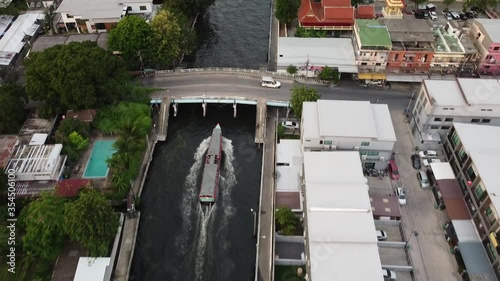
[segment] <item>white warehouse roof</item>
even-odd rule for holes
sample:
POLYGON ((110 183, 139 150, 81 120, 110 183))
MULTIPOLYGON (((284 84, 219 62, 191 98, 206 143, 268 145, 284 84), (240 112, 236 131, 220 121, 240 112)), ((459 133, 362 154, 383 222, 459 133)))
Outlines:
POLYGON ((366 281, 382 281, 381 261, 378 250, 375 228, 368 191, 367 181, 362 172, 359 153, 355 151, 333 151, 331 152, 304 152, 304 164, 307 235, 311 270, 309 274, 314 281, 328 281, 332 280, 345 281, 361 280, 366 281))
POLYGON ((456 80, 424 80, 423 84, 426 89, 429 96, 432 100, 433 104, 441 106, 456 106, 460 107, 493 105, 497 106, 500 105, 500 95, 497 94, 500 92, 500 80, 494 79, 459 78, 456 80))
POLYGON ((103 257, 98 258, 82 257, 79 260, 75 275, 73 281, 104 281, 105 276, 106 272, 106 268, 110 265, 110 257, 103 258, 103 257))
POLYGON ((387 105, 379 104, 371 104, 367 101, 351 101, 329 100, 319 100, 316 102, 304 102, 302 116, 304 131, 303 129, 304 138, 311 139, 322 137, 343 137, 364 138, 385 141, 396 141, 395 132, 387 105))
POLYGON ((291 140, 283 139, 277 144, 276 151, 276 163, 279 165, 287 164, 290 166, 302 166, 302 155, 301 140, 291 140))
POLYGON ((348 73, 358 73, 353 46, 350 38, 308 38, 286 37, 278 37, 278 54, 277 63, 278 67, 287 67, 291 65, 298 67, 321 67, 327 66, 332 67, 338 67, 339 72, 348 73))
POLYGON ((430 166, 436 180, 455 179, 456 179, 456 177, 452 169, 450 164, 447 162, 443 162, 439 163, 431 163, 430 166))
POLYGON ((477 18, 473 20, 481 24, 490 38, 494 43, 496 43, 500 42, 500 22, 496 19, 481 19, 477 18))

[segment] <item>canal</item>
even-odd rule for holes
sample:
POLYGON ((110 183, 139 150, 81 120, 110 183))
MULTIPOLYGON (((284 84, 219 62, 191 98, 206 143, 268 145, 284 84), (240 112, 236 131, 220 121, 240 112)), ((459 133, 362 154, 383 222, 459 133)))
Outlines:
POLYGON ((129 280, 160 281, 220 281, 249 280, 254 277, 255 265, 256 239, 253 235, 253 214, 250 209, 258 210, 262 152, 254 143, 256 107, 239 105, 237 118, 233 118, 233 105, 208 105, 207 116, 203 118, 200 104, 192 105, 181 104, 177 117, 171 114, 166 142, 157 144, 139 207, 141 218, 133 262, 129 280), (203 168, 203 158, 209 143, 212 130, 217 123, 221 124, 223 136, 223 157, 219 195, 215 208, 205 217, 201 211, 198 203, 199 181, 203 168))
POLYGON ((195 51, 192 55, 186 57, 184 61, 190 67, 235 67, 257 69, 263 65, 267 65, 267 61, 269 42, 269 34, 271 10, 271 0, 216 0, 214 5, 208 9, 206 13, 199 16, 196 26, 195 25, 198 41, 198 45, 195 51))

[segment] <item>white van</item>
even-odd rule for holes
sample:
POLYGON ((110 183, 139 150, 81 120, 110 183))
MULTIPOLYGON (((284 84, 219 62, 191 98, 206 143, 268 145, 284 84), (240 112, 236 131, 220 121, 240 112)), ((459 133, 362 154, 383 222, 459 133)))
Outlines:
POLYGON ((425 171, 420 171, 417 173, 417 177, 419 181, 421 188, 429 188, 430 186, 429 180, 425 171))
POLYGON ((275 88, 279 88, 281 87, 281 83, 275 80, 271 77, 267 77, 263 76, 261 80, 261 85, 262 87, 275 88))

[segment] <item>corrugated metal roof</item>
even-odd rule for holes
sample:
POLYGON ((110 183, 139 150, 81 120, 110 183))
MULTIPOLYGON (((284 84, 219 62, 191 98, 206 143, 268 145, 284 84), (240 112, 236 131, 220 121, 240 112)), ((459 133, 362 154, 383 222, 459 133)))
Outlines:
POLYGON ((481 242, 465 242, 463 243, 459 242, 458 246, 466 267, 467 272, 472 281, 497 281, 495 274, 490 264, 489 259, 481 242))

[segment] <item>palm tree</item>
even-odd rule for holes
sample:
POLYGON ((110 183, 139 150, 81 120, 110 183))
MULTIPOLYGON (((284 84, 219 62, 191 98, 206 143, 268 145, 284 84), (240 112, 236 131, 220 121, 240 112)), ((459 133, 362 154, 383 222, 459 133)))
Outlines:
POLYGON ((49 30, 53 33, 51 34, 56 34, 57 32, 54 26, 54 22, 56 15, 53 11, 54 11, 54 7, 53 5, 45 9, 45 22, 44 26, 45 32, 49 33, 48 32, 49 30))
POLYGON ((119 163, 125 170, 129 168, 131 161, 136 154, 141 152, 145 144, 145 132, 134 123, 127 119, 122 126, 117 132, 118 138, 114 145, 117 150, 116 153, 116 159, 114 154, 113 156, 114 160, 113 160, 115 165, 119 163))
POLYGON ((120 192, 127 190, 127 189, 130 185, 126 180, 123 173, 114 173, 112 177, 111 186, 115 191, 120 192))

